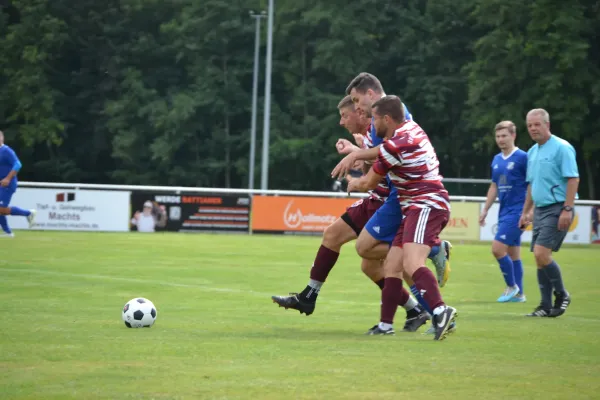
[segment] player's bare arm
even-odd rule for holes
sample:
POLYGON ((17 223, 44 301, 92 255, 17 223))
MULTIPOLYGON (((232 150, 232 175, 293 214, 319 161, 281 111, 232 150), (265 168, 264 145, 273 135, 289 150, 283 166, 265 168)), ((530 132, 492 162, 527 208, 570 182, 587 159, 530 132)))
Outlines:
POLYGON ((377 187, 377 186, 384 176, 378 174, 371 168, 368 173, 362 177, 349 182, 347 189, 349 193, 352 192, 366 192, 373 189, 377 187))
POLYGON ((579 178, 573 177, 572 178, 568 178, 567 183, 566 197, 564 202, 563 207, 569 207, 570 211, 563 209, 559 217, 558 228, 559 230, 566 231, 569 227, 571 223, 573 215, 572 216, 573 211, 572 210, 579 184, 579 178))
POLYGON ((525 229, 532 221, 532 215, 533 203, 531 191, 531 183, 528 187, 525 202, 519 224, 520 229, 525 229))
POLYGON ((355 151, 349 154, 343 159, 339 163, 333 170, 331 174, 332 178, 340 178, 346 175, 356 162, 357 161, 372 161, 376 159, 379 153, 379 146, 373 148, 364 150, 355 151))
POLYGON ((493 204, 497 197, 498 191, 497 186, 495 182, 492 182, 489 188, 487 193, 486 202, 481 214, 479 221, 479 222, 481 226, 485 226, 485 221, 489 210, 493 204))

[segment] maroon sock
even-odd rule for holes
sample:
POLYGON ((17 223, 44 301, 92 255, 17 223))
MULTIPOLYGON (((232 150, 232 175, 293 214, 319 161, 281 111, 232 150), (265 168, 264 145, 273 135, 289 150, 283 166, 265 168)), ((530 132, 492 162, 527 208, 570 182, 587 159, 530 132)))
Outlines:
MULTIPOLYGON (((381 318, 381 322, 392 324, 398 306, 401 302, 404 296, 409 294, 402 288, 402 280, 398 278, 385 278, 385 283, 382 292, 381 318)), ((402 304, 406 303, 408 296, 407 296, 402 304)))
POLYGON ((325 282, 328 275, 336 263, 339 256, 339 253, 329 249, 321 245, 318 251, 313 265, 310 272, 310 279, 321 282, 325 282))
POLYGON ((421 293, 426 303, 430 306, 431 310, 444 305, 436 279, 432 272, 426 267, 422 267, 413 273, 412 278, 417 288, 421 293))
POLYGON ((385 279, 383 278, 379 280, 375 282, 374 282, 382 291, 384 287, 385 279))

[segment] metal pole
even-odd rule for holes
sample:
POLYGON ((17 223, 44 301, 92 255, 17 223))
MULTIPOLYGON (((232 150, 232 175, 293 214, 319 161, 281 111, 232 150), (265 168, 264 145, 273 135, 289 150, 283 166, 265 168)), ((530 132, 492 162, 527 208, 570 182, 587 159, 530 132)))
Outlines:
POLYGON ((274 0, 269 0, 268 15, 267 43, 265 77, 265 96, 264 115, 263 138, 262 160, 261 181, 261 189, 266 190, 268 186, 269 153, 270 118, 271 92, 271 81, 272 59, 273 33, 274 0))
POLYGON ((249 15, 255 19, 255 40, 254 59, 253 82, 252 105, 251 128, 250 153, 249 158, 249 176, 248 189, 254 189, 255 163, 256 141, 257 104, 259 64, 260 40, 260 31, 261 19, 265 17, 266 14, 263 10, 259 15, 251 11, 249 15))

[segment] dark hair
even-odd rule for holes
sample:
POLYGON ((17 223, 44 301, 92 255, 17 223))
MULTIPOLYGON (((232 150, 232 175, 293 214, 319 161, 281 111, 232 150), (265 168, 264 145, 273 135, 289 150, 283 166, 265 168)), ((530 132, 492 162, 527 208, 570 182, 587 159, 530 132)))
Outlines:
POLYGON ((388 95, 381 98, 374 103, 371 108, 381 115, 387 115, 397 122, 403 122, 405 119, 404 108, 402 103, 399 97, 394 95, 388 95))
POLYGON ((377 93, 383 93, 383 88, 378 78, 371 74, 366 72, 362 72, 354 78, 350 83, 346 89, 346 93, 348 96, 353 88, 360 93, 365 93, 369 89, 370 89, 377 93))
POLYGON ((352 108, 354 108, 354 104, 351 97, 348 95, 347 95, 338 103, 337 107, 340 111, 343 107, 344 108, 352 106, 352 108))

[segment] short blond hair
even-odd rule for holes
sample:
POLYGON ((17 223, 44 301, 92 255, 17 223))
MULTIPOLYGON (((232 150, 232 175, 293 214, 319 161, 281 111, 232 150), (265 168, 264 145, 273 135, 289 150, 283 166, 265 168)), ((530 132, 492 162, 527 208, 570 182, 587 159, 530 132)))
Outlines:
POLYGON ((354 109, 354 104, 352 100, 351 96, 347 95, 338 103, 337 108, 340 110, 344 108, 351 107, 354 109))
POLYGON ((500 122, 496 124, 495 128, 495 132, 496 132, 503 129, 507 129, 510 134, 516 134, 516 128, 515 124, 511 121, 507 120, 500 122))
POLYGON ((534 115, 536 114, 541 116, 544 122, 549 123, 550 121, 550 117, 548 112, 544 109, 540 108, 530 110, 527 114, 527 117, 531 116, 529 115, 534 115))

